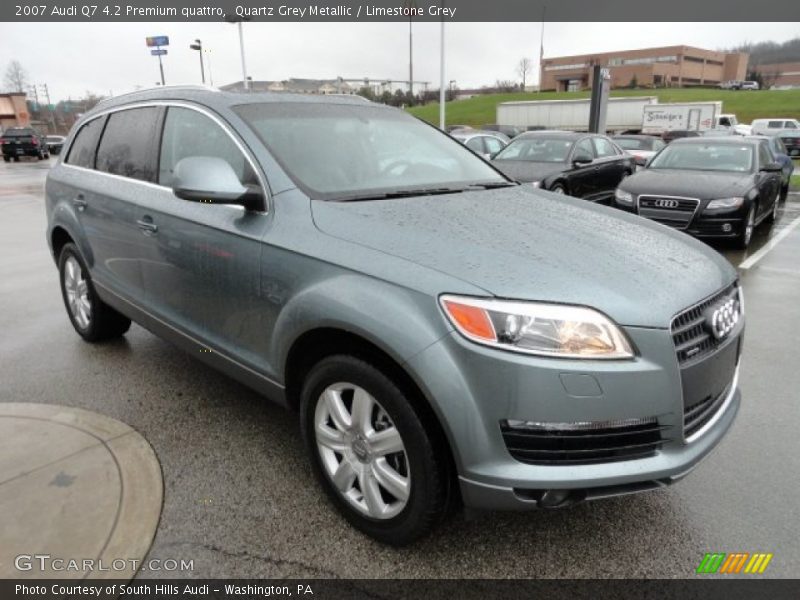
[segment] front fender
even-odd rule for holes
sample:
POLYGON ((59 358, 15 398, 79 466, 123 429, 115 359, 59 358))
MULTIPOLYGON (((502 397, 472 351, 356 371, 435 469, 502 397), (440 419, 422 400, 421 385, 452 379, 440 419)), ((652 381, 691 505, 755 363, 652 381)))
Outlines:
POLYGON ((310 286, 293 296, 280 313, 275 323, 270 349, 280 373, 284 373, 289 352, 294 342, 307 332, 323 328, 335 328, 360 336, 381 349, 401 365, 452 330, 441 313, 435 297, 362 275, 353 273, 340 273, 310 286))

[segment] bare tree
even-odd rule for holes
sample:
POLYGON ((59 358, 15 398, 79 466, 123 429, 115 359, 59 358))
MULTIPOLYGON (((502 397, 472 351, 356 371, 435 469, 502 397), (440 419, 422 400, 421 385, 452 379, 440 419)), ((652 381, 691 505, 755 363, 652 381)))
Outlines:
POLYGON ((4 84, 7 89, 12 92, 24 92, 27 86, 28 80, 28 76, 26 71, 18 60, 12 60, 7 69, 4 78, 4 84))
POLYGON ((523 57, 518 63, 516 68, 516 72, 522 80, 522 87, 524 92, 526 85, 526 81, 532 70, 532 62, 529 58, 523 57))

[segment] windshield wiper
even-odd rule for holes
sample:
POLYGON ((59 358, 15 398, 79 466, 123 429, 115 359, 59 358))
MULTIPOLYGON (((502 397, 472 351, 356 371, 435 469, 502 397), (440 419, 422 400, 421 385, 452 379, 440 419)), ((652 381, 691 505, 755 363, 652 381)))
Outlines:
POLYGON ((498 182, 488 182, 476 183, 468 185, 465 189, 472 191, 482 189, 492 189, 515 186, 519 185, 519 182, 503 181, 498 182))
POLYGON ((332 201, 345 202, 351 201, 374 200, 402 198, 430 195, 437 195, 459 193, 469 189, 464 187, 459 187, 455 188, 449 187, 443 187, 441 188, 426 188, 418 189, 396 190, 380 193, 357 195, 348 195, 331 198, 332 201))

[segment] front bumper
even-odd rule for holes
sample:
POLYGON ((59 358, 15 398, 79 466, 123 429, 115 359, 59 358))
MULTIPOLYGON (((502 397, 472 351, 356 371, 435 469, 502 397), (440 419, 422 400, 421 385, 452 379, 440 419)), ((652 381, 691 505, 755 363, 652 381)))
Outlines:
MULTIPOLYGON (((687 441, 683 429, 684 407, 681 374, 670 332, 662 329, 625 328, 639 352, 635 359, 620 361, 590 361, 537 358, 474 345, 454 332, 409 361, 409 366, 426 389, 449 438, 458 471, 463 501, 468 508, 516 510, 539 507, 544 490, 568 491, 566 502, 657 489, 686 476, 721 440, 735 419, 741 398, 734 379, 722 405, 701 432, 687 441), (499 424, 508 419, 555 423, 602 422, 655 418, 664 431, 661 445, 650 457, 585 464, 529 464, 511 456, 499 424)), ((730 338, 738 343, 741 328, 730 338)))
MULTIPOLYGON (((688 226, 678 230, 698 238, 711 239, 732 239, 740 236, 745 223, 746 210, 738 209, 733 211, 708 213, 699 212, 692 218, 688 226)), ((638 214, 634 206, 622 204, 615 199, 614 206, 619 209, 629 213, 638 214)))

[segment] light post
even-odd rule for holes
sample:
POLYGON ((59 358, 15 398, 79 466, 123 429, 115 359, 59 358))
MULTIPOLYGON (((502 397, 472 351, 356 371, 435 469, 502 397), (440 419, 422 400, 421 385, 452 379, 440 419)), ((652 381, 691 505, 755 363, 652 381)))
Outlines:
POLYGON ((206 62, 209 72, 209 83, 213 88, 213 78, 212 69, 211 54, 211 50, 207 48, 203 50, 206 54, 206 62))
POLYGON ((195 39, 195 43, 189 45, 190 49, 198 51, 200 59, 201 75, 201 80, 204 85, 205 83, 204 67, 203 58, 203 52, 202 43, 200 39, 195 39))
POLYGON ((247 73, 245 57, 243 34, 243 29, 242 24, 244 20, 249 20, 249 18, 238 18, 234 16, 226 16, 225 20, 232 24, 236 24, 238 28, 240 51, 244 91, 249 91, 250 83, 247 73))

